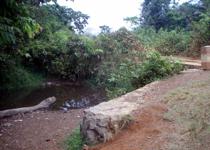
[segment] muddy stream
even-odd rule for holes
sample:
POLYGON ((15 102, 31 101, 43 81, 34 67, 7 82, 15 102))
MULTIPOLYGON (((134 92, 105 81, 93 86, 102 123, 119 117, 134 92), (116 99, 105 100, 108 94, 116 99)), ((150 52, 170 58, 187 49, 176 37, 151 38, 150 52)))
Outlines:
POLYGON ((57 100, 56 103, 51 106, 50 110, 64 110, 73 109, 84 108, 96 105, 106 100, 107 99, 106 97, 105 90, 100 88, 91 88, 89 85, 85 84, 73 84, 62 82, 46 82, 46 83, 39 87, 34 89, 24 89, 16 91, 0 91, 0 110, 2 110, 21 107, 32 106, 37 104, 46 98, 53 96, 55 96, 57 100))

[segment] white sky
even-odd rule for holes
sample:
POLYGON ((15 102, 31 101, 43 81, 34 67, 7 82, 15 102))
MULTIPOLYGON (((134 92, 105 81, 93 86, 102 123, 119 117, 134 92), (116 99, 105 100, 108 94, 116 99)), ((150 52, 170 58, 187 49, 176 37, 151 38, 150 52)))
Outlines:
MULTIPOLYGON (((89 15, 90 17, 88 20, 88 24, 85 31, 95 34, 99 32, 100 31, 99 26, 103 25, 107 25, 113 29, 113 30, 117 30, 121 27, 125 27, 129 28, 130 27, 123 19, 127 17, 138 16, 140 15, 140 7, 144 0, 76 0, 73 2, 69 0, 68 1, 64 0, 57 0, 59 4, 63 6, 70 7, 75 10, 83 12, 85 14, 89 15)), ((182 2, 184 2, 189 0, 178 0, 182 2)))

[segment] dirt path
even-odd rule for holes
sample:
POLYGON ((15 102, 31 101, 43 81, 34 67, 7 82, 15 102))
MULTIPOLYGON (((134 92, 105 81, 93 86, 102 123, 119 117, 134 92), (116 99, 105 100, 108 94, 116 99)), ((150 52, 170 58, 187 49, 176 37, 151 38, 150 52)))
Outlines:
MULTIPOLYGON (((192 70, 158 82, 158 84, 151 85, 151 90, 144 95, 145 102, 137 112, 135 112, 135 120, 129 127, 119 134, 111 141, 105 144, 102 144, 92 148, 94 150, 127 150, 170 150, 166 146, 168 142, 173 141, 177 128, 175 122, 171 121, 163 116, 170 109, 162 100, 164 95, 169 92, 172 91, 178 87, 182 87, 194 81, 210 81, 210 71, 192 70)), ((79 123, 81 119, 83 110, 75 110, 68 113, 45 111, 39 111, 23 116, 16 116, 0 120, 0 149, 5 150, 61 150, 63 141, 79 123)))
POLYGON ((73 110, 66 113, 55 111, 38 111, 31 113, 26 114, 23 116, 15 116, 7 118, 0 120, 0 150, 59 150, 63 149, 63 142, 67 136, 69 136, 73 129, 77 127, 82 118, 83 110, 73 110))
POLYGON ((179 56, 175 56, 172 58, 179 59, 177 60, 181 61, 182 64, 186 66, 188 66, 188 68, 193 68, 200 69, 201 67, 201 60, 197 58, 183 57, 179 56))
MULTIPOLYGON (((129 127, 119 134, 111 141, 107 143, 99 145, 90 149, 95 150, 183 150, 183 148, 176 145, 176 144, 180 145, 180 140, 182 140, 180 135, 176 133, 178 129, 175 121, 170 120, 165 117, 166 112, 170 112, 169 110, 170 108, 163 102, 164 96, 174 90, 179 87, 179 88, 187 85, 192 82, 197 82, 195 81, 203 82, 207 81, 210 82, 210 72, 199 71, 195 71, 191 70, 193 71, 178 75, 171 78, 161 81, 157 84, 152 85, 152 90, 145 94, 146 103, 140 108, 138 112, 135 112, 135 120, 129 127)), ((198 150, 193 148, 188 149, 186 150, 198 150)), ((187 106, 185 109, 188 110, 187 106)))

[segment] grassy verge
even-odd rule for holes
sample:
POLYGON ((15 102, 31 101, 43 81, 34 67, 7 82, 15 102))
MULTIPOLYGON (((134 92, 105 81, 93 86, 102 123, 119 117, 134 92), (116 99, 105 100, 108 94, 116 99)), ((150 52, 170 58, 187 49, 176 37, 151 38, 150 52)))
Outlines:
POLYGON ((205 80, 207 81, 197 82, 191 83, 190 85, 186 85, 186 87, 176 89, 176 90, 171 92, 165 96, 164 101, 168 105, 170 109, 165 115, 165 119, 173 121, 177 126, 177 131, 176 136, 168 135, 174 139, 170 141, 167 150, 195 150, 200 149, 204 150, 210 149, 210 143, 208 139, 210 138, 210 80, 205 80))
POLYGON ((69 150, 81 150, 84 144, 84 141, 80 133, 79 127, 78 129, 77 127, 67 139, 65 142, 65 146, 66 148, 64 149, 69 150))

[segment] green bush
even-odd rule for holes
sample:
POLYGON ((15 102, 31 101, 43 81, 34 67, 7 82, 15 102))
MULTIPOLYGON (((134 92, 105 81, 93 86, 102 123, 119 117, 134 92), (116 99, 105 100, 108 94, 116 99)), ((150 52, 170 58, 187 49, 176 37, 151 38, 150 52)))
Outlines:
POLYGON ((84 140, 83 140, 81 135, 80 132, 79 128, 73 131, 73 132, 69 137, 66 142, 65 142, 67 146, 67 150, 82 150, 82 148, 84 144, 84 140))
POLYGON ((29 43, 25 49, 25 53, 28 57, 24 60, 32 67, 38 68, 49 75, 51 75, 66 79, 74 80, 79 79, 85 79, 94 74, 97 66, 97 64, 100 60, 101 55, 103 55, 103 51, 95 46, 95 41, 91 38, 83 36, 79 36, 73 33, 69 34, 68 36, 61 33, 65 30, 60 30, 59 32, 53 33, 57 35, 47 43, 41 40, 35 40, 29 43))
POLYGON ((161 54, 166 55, 178 55, 185 54, 189 47, 190 38, 190 34, 184 31, 179 30, 165 31, 161 29, 161 30, 158 31, 158 37, 155 42, 154 48, 160 52, 161 54))
POLYGON ((155 41, 157 41, 158 37, 158 35, 155 29, 154 29, 150 27, 145 28, 147 27, 142 28, 144 27, 139 27, 134 30, 134 34, 136 35, 138 39, 141 43, 142 45, 143 43, 144 48, 149 49, 153 49, 155 44, 154 45, 155 41))
POLYGON ((107 94, 109 98, 113 98, 124 94, 144 85, 156 80, 158 80, 173 74, 178 73, 183 69, 181 64, 177 61, 161 56, 159 52, 155 51, 149 51, 145 53, 143 52, 139 53, 139 52, 134 53, 135 55, 129 54, 132 56, 123 59, 119 62, 114 64, 113 62, 104 62, 98 72, 96 80, 98 84, 102 84, 106 88, 107 94), (138 61, 134 61, 134 56, 138 58, 138 61))
POLYGON ((0 76, 2 76, 4 77, 0 79, 0 85, 1 83, 0 90, 14 90, 23 88, 34 87, 41 85, 41 83, 43 79, 41 76, 33 73, 20 66, 16 66, 16 67, 9 68, 6 70, 2 71, 0 76))
POLYGON ((173 74, 178 73, 183 69, 183 66, 178 61, 161 56, 157 51, 150 51, 147 55, 147 59, 141 65, 141 70, 139 75, 138 78, 134 79, 135 85, 138 87, 142 86, 156 80, 158 80, 173 74))
POLYGON ((153 49, 158 50, 161 54, 166 55, 184 55, 187 51, 189 49, 190 43, 190 36, 189 32, 177 29, 175 30, 169 31, 161 29, 160 30, 156 32, 155 29, 151 28, 137 28, 135 31, 135 33, 140 41, 146 49, 153 49))
POLYGON ((132 79, 137 76, 140 70, 139 69, 139 65, 132 62, 133 61, 128 59, 126 60, 125 60, 116 66, 115 70, 109 74, 106 82, 106 86, 107 96, 110 98, 116 97, 120 95, 122 95, 130 91, 134 90, 135 87, 132 84, 132 79))
POLYGON ((193 56, 200 56, 200 50, 202 46, 205 46, 210 44, 210 18, 209 14, 204 14, 200 17, 203 17, 197 22, 193 22, 192 27, 191 35, 190 48, 188 51, 188 55, 189 54, 193 56))
POLYGON ((132 50, 141 51, 143 50, 143 48, 141 44, 135 35, 136 34, 134 34, 130 31, 129 31, 125 28, 120 28, 120 29, 115 32, 114 32, 111 34, 112 38, 118 42, 119 43, 118 46, 119 46, 118 49, 120 49, 123 53, 124 51, 124 53, 132 50))
POLYGON ((20 58, 17 56, 18 57, 13 57, 13 55, 8 54, 4 53, 0 53, 0 69, 1 67, 0 76, 0 90, 14 90, 27 87, 33 87, 37 86, 41 84, 42 79, 41 75, 38 75, 29 70, 22 66, 20 62, 20 58))
POLYGON ((117 54, 126 53, 129 51, 133 50, 142 51, 143 49, 143 48, 138 39, 131 31, 129 31, 125 28, 120 28, 120 29, 114 32, 108 33, 102 33, 98 35, 96 39, 96 43, 97 47, 104 50, 107 55, 110 54, 114 54, 119 53, 117 54))

